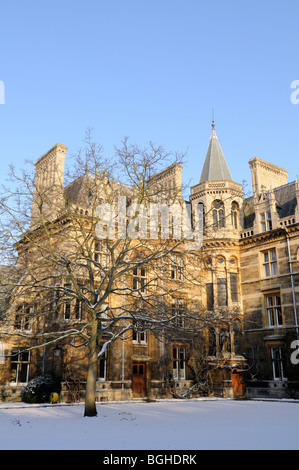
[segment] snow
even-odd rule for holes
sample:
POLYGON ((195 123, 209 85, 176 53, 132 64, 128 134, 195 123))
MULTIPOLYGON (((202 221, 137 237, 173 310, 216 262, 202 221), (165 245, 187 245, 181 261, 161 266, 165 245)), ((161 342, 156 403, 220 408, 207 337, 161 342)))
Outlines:
POLYGON ((299 450, 298 432, 299 412, 299 401, 266 401, 219 399, 191 399, 189 400, 163 400, 152 402, 110 402, 97 404, 98 416, 92 418, 84 417, 84 404, 32 405, 21 403, 0 403, 0 450, 153 450, 243 450, 299 450))

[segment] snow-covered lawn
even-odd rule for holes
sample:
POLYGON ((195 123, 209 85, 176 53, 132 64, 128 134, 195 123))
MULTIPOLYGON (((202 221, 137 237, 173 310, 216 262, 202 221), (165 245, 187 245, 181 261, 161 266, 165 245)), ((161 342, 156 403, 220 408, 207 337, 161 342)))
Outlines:
POLYGON ((139 450, 162 450, 261 449, 265 450, 272 449, 299 449, 299 402, 275 401, 241 401, 221 399, 208 400, 169 400, 150 402, 102 403, 97 406, 99 416, 92 418, 83 418, 84 404, 43 406, 5 403, 0 404, 0 450, 7 450, 139 450))

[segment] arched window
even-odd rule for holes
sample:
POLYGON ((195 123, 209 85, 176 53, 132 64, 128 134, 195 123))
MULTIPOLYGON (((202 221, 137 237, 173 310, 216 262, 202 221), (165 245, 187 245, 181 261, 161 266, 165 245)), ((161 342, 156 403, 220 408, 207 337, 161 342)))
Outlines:
POLYGON ((238 227, 238 219, 239 207, 237 203, 236 202, 232 202, 231 211, 231 223, 233 228, 237 229, 238 227))
POLYGON ((213 216, 213 224, 215 228, 220 227, 225 227, 225 220, 224 205, 222 201, 218 200, 215 200, 213 204, 213 212, 212 210, 213 216))
POLYGON ((202 225, 204 228, 205 222, 205 208, 203 202, 200 201, 197 206, 197 216, 200 218, 202 218, 202 225))

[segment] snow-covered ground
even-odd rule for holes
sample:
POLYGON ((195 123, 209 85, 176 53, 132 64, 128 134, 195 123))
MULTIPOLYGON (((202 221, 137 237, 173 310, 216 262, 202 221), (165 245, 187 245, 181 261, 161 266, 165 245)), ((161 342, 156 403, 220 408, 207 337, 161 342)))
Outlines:
POLYGON ((101 403, 97 405, 98 416, 93 418, 84 418, 84 404, 43 406, 5 403, 0 403, 0 450, 130 450, 197 450, 226 449, 233 450, 258 449, 299 450, 299 402, 275 401, 241 401, 222 399, 208 399, 206 400, 165 400, 154 402, 101 403))

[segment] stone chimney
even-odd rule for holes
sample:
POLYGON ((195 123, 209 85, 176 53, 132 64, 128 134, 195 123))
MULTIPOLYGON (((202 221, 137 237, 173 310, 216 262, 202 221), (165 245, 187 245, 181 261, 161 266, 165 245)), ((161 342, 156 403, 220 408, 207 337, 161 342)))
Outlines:
POLYGON ((35 172, 34 193, 31 216, 31 228, 36 228, 40 225, 54 220, 57 218, 64 206, 63 187, 64 169, 64 165, 67 147, 64 145, 58 143, 48 151, 48 152, 38 159, 35 165, 35 172))
POLYGON ((287 184, 288 180, 288 174, 287 170, 268 162, 261 159, 257 157, 255 157, 249 161, 249 165, 251 170, 252 184, 253 194, 260 194, 269 190, 272 188, 274 189, 277 187, 287 184))

